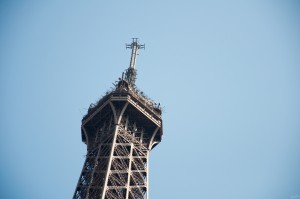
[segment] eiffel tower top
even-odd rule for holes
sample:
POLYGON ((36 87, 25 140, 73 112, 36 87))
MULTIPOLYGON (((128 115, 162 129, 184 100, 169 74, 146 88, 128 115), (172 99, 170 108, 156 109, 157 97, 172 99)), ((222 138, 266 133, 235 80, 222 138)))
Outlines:
POLYGON ((158 104, 147 96, 145 93, 140 90, 135 86, 136 74, 136 68, 135 68, 137 52, 138 49, 144 49, 146 44, 140 45, 137 38, 133 38, 132 44, 126 44, 126 48, 132 49, 130 64, 128 68, 125 72, 125 78, 123 72, 122 78, 120 78, 113 84, 115 87, 105 93, 105 95, 95 103, 90 104, 87 114, 83 117, 83 121, 89 118, 102 105, 111 98, 114 98, 114 96, 122 97, 124 94, 129 96, 134 99, 144 107, 145 107, 160 120, 161 118, 162 108, 158 102, 158 104))
POLYGON ((132 43, 130 44, 126 44, 126 49, 132 49, 130 63, 129 67, 126 71, 125 76, 125 80, 130 84, 128 85, 134 86, 135 84, 137 72, 136 71, 136 58, 138 54, 137 53, 138 49, 145 49, 145 44, 141 45, 142 44, 139 44, 138 38, 132 38, 132 43))

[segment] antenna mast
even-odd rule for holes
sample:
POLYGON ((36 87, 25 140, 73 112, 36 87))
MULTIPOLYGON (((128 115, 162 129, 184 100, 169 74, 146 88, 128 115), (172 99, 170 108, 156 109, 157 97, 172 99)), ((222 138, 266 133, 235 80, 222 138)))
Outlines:
POLYGON ((132 48, 131 58, 129 67, 126 71, 125 76, 125 80, 127 80, 129 84, 133 86, 135 85, 136 75, 137 75, 136 68, 136 58, 138 49, 145 49, 145 44, 141 45, 139 44, 138 39, 139 38, 132 38, 132 43, 130 44, 126 44, 126 49, 130 48, 131 50, 132 48))

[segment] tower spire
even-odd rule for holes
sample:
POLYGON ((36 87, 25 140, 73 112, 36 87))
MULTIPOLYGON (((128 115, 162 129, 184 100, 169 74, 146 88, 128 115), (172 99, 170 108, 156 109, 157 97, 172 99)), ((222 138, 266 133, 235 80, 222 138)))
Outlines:
POLYGON ((72 199, 149 199, 149 153, 155 146, 161 142, 163 133, 163 127, 160 107, 153 101, 146 97, 143 93, 134 87, 135 73, 135 62, 138 49, 144 48, 144 45, 139 45, 136 37, 131 44, 127 46, 132 49, 131 63, 126 72, 127 77, 120 79, 115 89, 105 94, 97 103, 90 106, 87 113, 82 119, 81 132, 82 141, 87 144, 87 152, 85 162, 72 199))
POLYGON ((136 75, 137 75, 136 68, 136 58, 138 54, 137 53, 138 49, 145 49, 145 44, 141 45, 142 44, 139 44, 138 38, 132 38, 132 43, 130 44, 126 44, 126 49, 130 48, 131 49, 132 49, 131 57, 130 62, 129 68, 126 71, 125 76, 125 80, 127 80, 129 84, 133 86, 135 85, 136 75))

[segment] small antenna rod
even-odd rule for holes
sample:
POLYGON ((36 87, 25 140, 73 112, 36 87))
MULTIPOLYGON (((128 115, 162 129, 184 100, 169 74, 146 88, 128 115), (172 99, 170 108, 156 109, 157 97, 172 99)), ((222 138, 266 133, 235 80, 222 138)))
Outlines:
POLYGON ((126 71, 125 78, 125 80, 127 80, 129 84, 133 86, 135 85, 136 75, 136 58, 138 54, 137 53, 138 49, 145 49, 145 44, 141 45, 139 44, 138 39, 139 38, 132 38, 132 43, 130 44, 126 44, 126 49, 130 48, 131 50, 132 48, 131 58, 129 67, 126 71))
POLYGON ((145 44, 141 45, 139 44, 138 39, 139 38, 132 38, 132 43, 130 44, 126 44, 126 49, 130 48, 131 49, 132 49, 130 64, 129 68, 133 68, 135 69, 136 62, 137 50, 140 49, 145 49, 145 44))

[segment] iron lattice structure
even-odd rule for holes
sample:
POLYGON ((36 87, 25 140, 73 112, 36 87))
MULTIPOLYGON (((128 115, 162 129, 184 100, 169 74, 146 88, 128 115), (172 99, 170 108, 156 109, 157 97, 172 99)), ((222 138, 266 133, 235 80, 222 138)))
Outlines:
POLYGON ((161 141, 162 133, 162 127, 161 110, 159 106, 147 97, 135 87, 136 72, 135 66, 137 50, 145 45, 139 45, 137 39, 134 39, 130 47, 132 50, 130 65, 126 72, 125 78, 120 79, 113 90, 109 92, 96 104, 92 104, 89 109, 87 114, 83 117, 81 129, 82 135, 82 141, 87 144, 87 155, 73 198, 78 199, 149 199, 148 194, 148 178, 149 152, 161 141))

